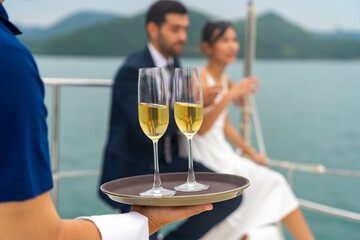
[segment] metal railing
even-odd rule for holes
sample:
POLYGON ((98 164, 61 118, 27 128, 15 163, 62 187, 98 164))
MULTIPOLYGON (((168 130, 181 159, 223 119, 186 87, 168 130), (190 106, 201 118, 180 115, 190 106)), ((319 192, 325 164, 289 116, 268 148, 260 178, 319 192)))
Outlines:
POLYGON ((55 206, 57 208, 58 192, 58 180, 61 178, 79 176, 99 175, 99 170, 69 171, 63 171, 59 172, 58 156, 59 150, 59 116, 60 94, 60 86, 102 86, 107 87, 112 86, 113 82, 112 80, 104 79, 90 79, 68 78, 43 78, 44 85, 48 85, 53 87, 53 91, 52 114, 53 118, 52 124, 51 147, 51 163, 53 176, 54 186, 52 192, 52 199, 55 206))
MULTIPOLYGON (((52 124, 51 147, 51 157, 54 185, 52 193, 52 197, 55 207, 57 204, 58 180, 62 178, 86 176, 99 175, 100 171, 98 170, 70 171, 59 171, 58 166, 58 140, 59 136, 58 132, 59 128, 59 120, 60 90, 61 86, 84 86, 107 87, 112 86, 113 82, 112 80, 104 79, 97 79, 59 78, 43 78, 45 85, 52 86, 53 90, 52 116, 53 120, 52 124)), ((329 169, 322 165, 314 164, 301 164, 290 162, 269 159, 268 161, 269 165, 283 168, 288 170, 288 177, 291 182, 292 180, 290 177, 293 171, 303 171, 318 174, 332 174, 344 176, 360 177, 360 172, 354 171, 335 169, 329 169)), ((302 199, 299 199, 300 205, 304 208, 331 216, 345 219, 357 222, 360 222, 360 214, 336 208, 302 199)), ((257 118, 255 122, 255 128, 258 128, 260 123, 257 118)), ((260 146, 264 145, 262 141, 262 144, 260 139, 260 146)), ((355 198, 354 201, 358 201, 355 198)), ((257 111, 255 115, 257 116, 257 111)))

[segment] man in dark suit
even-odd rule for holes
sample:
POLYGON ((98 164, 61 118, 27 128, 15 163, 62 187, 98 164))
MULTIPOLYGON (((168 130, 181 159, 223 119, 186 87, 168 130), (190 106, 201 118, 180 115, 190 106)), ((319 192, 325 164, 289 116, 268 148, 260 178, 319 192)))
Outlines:
MULTIPOLYGON (((138 92, 138 69, 144 67, 164 67, 167 80, 167 85, 171 98, 171 77, 174 67, 181 66, 177 57, 181 55, 187 38, 187 30, 189 23, 187 12, 183 5, 175 1, 158 1, 150 7, 146 17, 146 29, 150 41, 144 49, 129 56, 117 74, 113 88, 109 136, 106 148, 101 183, 124 177, 137 175, 150 174, 154 173, 153 156, 153 147, 150 140, 142 131, 139 124, 137 102, 138 92)), ((241 197, 214 204, 213 211, 201 214, 190 218, 176 230, 168 234, 165 239, 179 239, 183 240, 198 239, 237 208, 241 201, 241 197)), ((187 172, 188 160, 177 156, 177 133, 178 129, 175 123, 173 111, 170 106, 170 120, 166 133, 158 142, 160 172, 187 172)), ((116 203, 100 192, 102 198, 110 205, 124 212, 128 212, 131 206, 116 203)), ((201 164, 194 161, 194 171, 203 172, 211 171, 201 164)), ((156 239, 155 233, 151 239, 156 239)))

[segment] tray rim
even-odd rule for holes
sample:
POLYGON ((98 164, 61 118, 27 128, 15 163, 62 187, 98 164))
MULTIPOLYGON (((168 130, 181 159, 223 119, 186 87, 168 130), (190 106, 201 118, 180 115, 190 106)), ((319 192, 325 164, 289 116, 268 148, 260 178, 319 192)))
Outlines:
MULTIPOLYGON (((213 197, 220 197, 224 195, 228 195, 232 193, 237 193, 235 197, 241 195, 244 190, 250 186, 250 180, 242 176, 232 174, 209 172, 197 172, 194 174, 212 174, 216 175, 221 176, 221 175, 231 177, 241 178, 245 180, 245 185, 229 190, 219 192, 215 193, 197 194, 193 195, 188 195, 176 196, 178 195, 167 197, 153 197, 149 196, 145 197, 144 196, 136 195, 121 194, 108 191, 104 189, 104 185, 110 184, 111 182, 115 182, 121 180, 148 176, 152 177, 154 174, 139 175, 122 178, 117 179, 104 183, 100 187, 101 191, 107 195, 111 199, 114 201, 125 204, 135 205, 134 203, 130 203, 132 199, 136 201, 141 200, 161 200, 161 202, 167 201, 174 202, 184 200, 184 201, 194 199, 207 199, 213 197), (113 198, 121 198, 125 200, 120 202, 113 198)), ((146 206, 184 206, 190 204, 170 204, 172 203, 166 204, 161 204, 155 203, 157 204, 143 205, 146 206)), ((161 176, 180 174, 187 174, 187 172, 174 172, 170 173, 163 173, 159 175, 161 176)), ((219 201, 211 201, 212 203, 219 202, 219 201)), ((222 201, 232 198, 226 198, 222 201)))

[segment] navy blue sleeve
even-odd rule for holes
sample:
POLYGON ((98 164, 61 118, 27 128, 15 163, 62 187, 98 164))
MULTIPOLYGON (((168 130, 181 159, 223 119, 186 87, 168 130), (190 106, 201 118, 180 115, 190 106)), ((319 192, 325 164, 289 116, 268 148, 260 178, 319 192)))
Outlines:
POLYGON ((138 118, 138 68, 134 66, 128 65, 124 65, 120 70, 115 79, 114 89, 113 93, 113 97, 115 101, 125 114, 125 116, 132 129, 133 134, 135 135, 138 140, 148 143, 149 139, 143 132, 140 126, 138 118))
POLYGON ((39 75, 36 65, 33 58, 28 50, 20 44, 14 36, 3 32, 0 30, 0 137, 0 202, 17 201, 27 200, 47 191, 51 189, 53 185, 49 157, 46 120, 47 112, 44 102, 44 87, 39 75))

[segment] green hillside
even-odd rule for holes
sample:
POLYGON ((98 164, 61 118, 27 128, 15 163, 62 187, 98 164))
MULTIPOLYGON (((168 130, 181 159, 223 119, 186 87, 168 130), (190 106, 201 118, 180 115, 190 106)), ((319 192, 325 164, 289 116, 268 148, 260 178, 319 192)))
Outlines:
POLYGON ((272 13, 270 13, 259 18, 257 29, 257 57, 262 58, 360 58, 360 41, 355 39, 335 39, 331 37, 322 37, 314 33, 306 31, 295 25, 286 21, 277 15, 272 13))
POLYGON ((22 30, 23 34, 19 36, 19 39, 30 48, 34 48, 42 43, 54 38, 82 29, 109 21, 121 17, 113 14, 106 13, 90 12, 86 11, 84 12, 80 12, 65 18, 52 26, 45 28, 30 28, 21 26, 17 26, 22 30))
MULTIPOLYGON (((307 31, 273 13, 268 13, 258 17, 257 22, 257 47, 256 54, 258 58, 340 58, 347 59, 360 58, 360 40, 353 38, 336 38, 307 31)), ((82 28, 42 42, 39 44, 29 46, 34 53, 39 54, 68 55, 86 55, 109 56, 124 56, 143 47, 147 43, 147 38, 144 27, 144 14, 139 14, 135 16, 126 18, 119 18, 94 25, 89 25, 82 28)), ((184 56, 193 57, 200 56, 200 52, 199 47, 201 30, 205 22, 213 17, 196 11, 190 11, 189 15, 191 23, 188 33, 188 42, 184 52, 184 56)), ((245 26, 244 20, 234 21, 234 24, 242 47, 239 56, 243 56, 243 50, 245 26)))
MULTIPOLYGON (((50 54, 73 55, 96 55, 119 56, 126 55, 143 47, 146 43, 148 38, 145 32, 144 21, 144 14, 140 14, 129 18, 123 18, 89 27, 83 29, 72 33, 61 36, 43 43, 31 49, 33 52, 39 54, 50 54)), ((200 40, 199 32, 204 23, 210 18, 203 14, 196 12, 190 12, 189 14, 191 23, 189 30, 188 42, 185 51, 187 56, 198 56, 199 52, 198 47, 200 40)))

